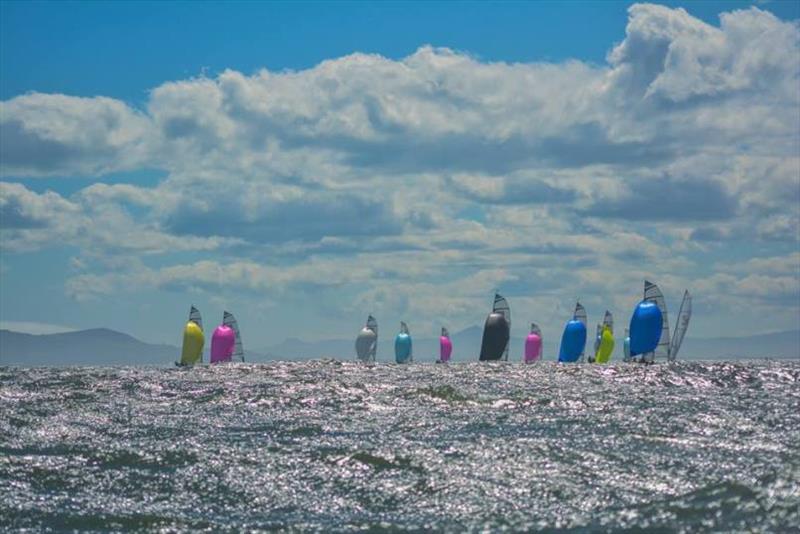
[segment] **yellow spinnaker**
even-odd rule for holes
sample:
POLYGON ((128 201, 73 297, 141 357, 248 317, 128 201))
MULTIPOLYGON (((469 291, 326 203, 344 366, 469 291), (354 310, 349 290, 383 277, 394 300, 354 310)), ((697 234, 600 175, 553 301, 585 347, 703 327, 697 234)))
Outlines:
POLYGON ((202 330, 194 321, 189 321, 184 330, 182 353, 180 363, 183 365, 193 365, 201 362, 202 358, 202 352, 204 344, 204 335, 202 330))
POLYGON ((596 363, 606 363, 609 361, 615 345, 614 338, 612 333, 608 326, 604 326, 602 331, 600 345, 595 358, 596 363))

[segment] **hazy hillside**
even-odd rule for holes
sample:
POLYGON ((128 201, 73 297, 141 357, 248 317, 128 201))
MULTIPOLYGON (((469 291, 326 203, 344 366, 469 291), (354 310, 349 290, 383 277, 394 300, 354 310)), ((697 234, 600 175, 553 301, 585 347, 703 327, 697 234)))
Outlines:
MULTIPOLYGON (((99 328, 65 333, 36 335, 0 330, 0 365, 171 365, 178 357, 179 349, 175 346, 142 342, 126 334, 107 329, 99 328)), ((745 337, 703 338, 687 337, 679 355, 681 359, 800 358, 800 330, 745 337)), ((260 362, 271 360, 301 360, 327 358, 354 360, 354 340, 329 340, 310 342, 294 339, 288 339, 277 345, 259 350, 244 349, 247 361, 260 362)), ((482 328, 474 326, 451 335, 454 346, 453 361, 477 361, 480 348, 482 328)), ((432 363, 438 356, 439 342, 437 338, 414 338, 415 361, 432 363)), ((394 361, 393 343, 395 332, 381 332, 378 353, 378 361, 394 361)), ((544 360, 556 360, 560 337, 544 334, 544 360)), ((510 361, 520 361, 522 357, 524 338, 511 339, 510 361)), ((613 358, 618 361, 622 354, 622 340, 618 339, 613 358)), ((208 342, 203 361, 208 361, 208 342)), ((591 341, 586 345, 591 350, 591 341)))

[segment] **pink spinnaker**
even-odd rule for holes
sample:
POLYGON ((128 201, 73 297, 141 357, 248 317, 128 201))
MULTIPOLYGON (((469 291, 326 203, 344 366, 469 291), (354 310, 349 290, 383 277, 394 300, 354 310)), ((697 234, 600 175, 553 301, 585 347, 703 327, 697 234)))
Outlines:
POLYGON ((448 362, 450 358, 453 348, 452 343, 449 337, 445 336, 440 336, 440 362, 448 362))
POLYGON ((524 360, 525 363, 532 363, 536 361, 541 357, 542 345, 542 338, 537 334, 531 333, 526 337, 524 360))
POLYGON ((212 337, 210 363, 227 362, 231 361, 235 343, 235 333, 233 329, 224 325, 220 325, 215 330, 212 337))

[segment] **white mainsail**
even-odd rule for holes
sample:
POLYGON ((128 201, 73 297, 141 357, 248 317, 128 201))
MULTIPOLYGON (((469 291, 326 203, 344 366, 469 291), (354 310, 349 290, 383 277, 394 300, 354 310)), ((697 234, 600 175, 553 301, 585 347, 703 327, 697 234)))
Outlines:
POLYGON ((662 332, 657 346, 654 352, 642 356, 647 361, 652 361, 656 358, 669 358, 670 346, 670 340, 668 316, 667 309, 664 297, 657 285, 645 280, 644 285, 644 300, 648 302, 652 302, 656 304, 660 310, 662 315, 662 332))
POLYGON ((193 305, 190 307, 189 321, 193 322, 198 325, 201 331, 203 330, 202 321, 201 315, 199 310, 193 305))
POLYGON ((223 324, 233 330, 235 334, 235 343, 232 355, 232 359, 238 359, 244 363, 244 353, 238 323, 233 314, 227 311, 224 311, 223 318, 223 324))
MULTIPOLYGON (((577 320, 583 323, 584 327, 586 327, 588 322, 587 315, 586 311, 583 305, 580 304, 580 302, 576 302, 576 305, 572 319, 577 320)), ((579 360, 582 362, 585 361, 585 349, 581 353, 579 360)))
POLYGON ((511 318, 510 308, 506 299, 496 292, 493 305, 493 313, 502 313, 509 327, 509 341, 506 345, 503 357, 504 360, 508 361, 510 340, 511 318))
POLYGON ((680 348, 689 324, 692 312, 692 299, 690 293, 686 289, 678 314, 675 327, 669 349, 669 360, 672 361, 676 360, 680 348))

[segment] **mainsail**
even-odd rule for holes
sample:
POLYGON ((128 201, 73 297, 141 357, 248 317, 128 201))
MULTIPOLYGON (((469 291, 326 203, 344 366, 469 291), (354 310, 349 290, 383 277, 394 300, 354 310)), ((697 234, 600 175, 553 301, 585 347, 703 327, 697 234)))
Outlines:
POLYGON ((668 359, 670 350, 670 343, 669 326, 667 313, 667 309, 664 297, 657 285, 645 280, 644 285, 644 300, 648 302, 652 302, 656 304, 661 312, 662 316, 662 331, 658 345, 653 353, 643 355, 644 361, 653 361, 654 358, 661 358, 668 359))
POLYGON ((690 294, 687 289, 684 295, 676 321, 675 328, 670 345, 669 354, 669 360, 673 361, 676 359, 683 340, 688 327, 692 312, 692 299, 690 294))
MULTIPOLYGON (((581 322, 586 328, 588 322, 587 315, 586 311, 583 305, 580 304, 580 302, 576 302, 576 305, 573 316, 573 319, 581 322)), ((582 349, 579 359, 584 362, 585 359, 585 353, 582 349)))
POLYGON ((613 334, 613 317, 612 313, 608 310, 606 310, 604 317, 603 323, 602 323, 605 328, 606 325, 613 334))
POLYGON ((233 314, 227 311, 224 311, 223 320, 223 325, 227 326, 233 330, 235 334, 235 343, 232 356, 233 359, 238 359, 244 363, 244 353, 238 324, 233 314))
POLYGON ((192 305, 190 309, 189 321, 193 322, 199 326, 201 330, 203 329, 202 320, 200 312, 197 308, 192 305))
POLYGON ((630 341, 629 330, 627 327, 625 330, 624 345, 623 343, 624 352, 624 356, 623 361, 626 362, 632 361, 631 360, 630 341))

